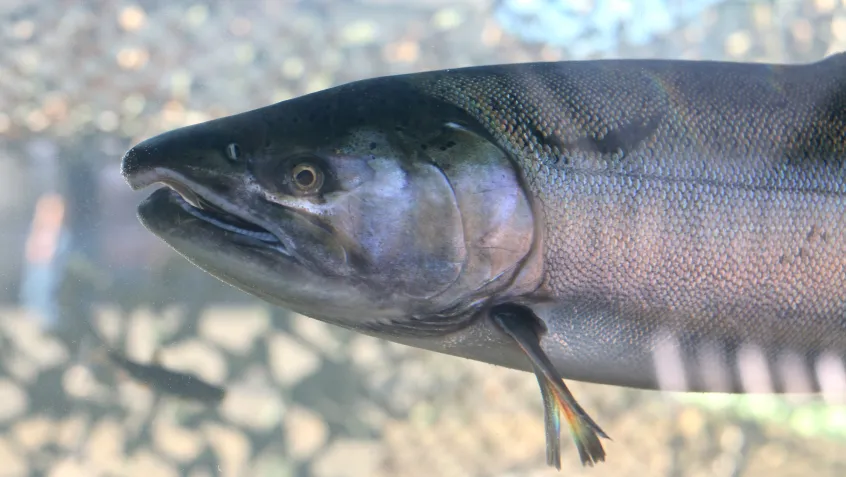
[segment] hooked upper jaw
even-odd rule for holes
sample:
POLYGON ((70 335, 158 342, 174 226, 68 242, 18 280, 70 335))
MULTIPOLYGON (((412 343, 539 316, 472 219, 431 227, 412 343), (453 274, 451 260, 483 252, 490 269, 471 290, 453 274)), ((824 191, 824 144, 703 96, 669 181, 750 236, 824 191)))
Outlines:
MULTIPOLYGON (((254 246, 264 246, 269 247, 285 255, 291 255, 290 249, 285 247, 285 240, 268 229, 264 222, 246 214, 236 206, 211 193, 208 188, 170 169, 155 167, 125 176, 131 186, 137 190, 157 184, 161 184, 167 187, 160 193, 168 195, 168 204, 175 204, 185 213, 196 219, 206 222, 222 230, 232 233, 231 239, 243 243, 254 242, 254 246)), ((138 208, 138 214, 143 224, 157 235, 162 234, 156 226, 160 222, 153 219, 157 214, 164 212, 158 208, 163 206, 164 202, 148 201, 138 208)), ((175 223, 184 223, 180 220, 175 223)))
MULTIPOLYGON (((144 140, 131 148, 123 155, 121 162, 121 173, 128 184, 133 190, 141 190, 158 182, 169 179, 169 175, 190 166, 213 166, 213 159, 207 153, 203 156, 202 161, 197 161, 198 155, 189 153, 193 150, 201 150, 208 151, 216 149, 209 134, 198 134, 200 125, 194 125, 177 129, 159 134, 144 140), (207 164, 192 164, 192 162, 203 162, 207 164)), ((186 187, 179 192, 190 193, 190 189, 186 187)))

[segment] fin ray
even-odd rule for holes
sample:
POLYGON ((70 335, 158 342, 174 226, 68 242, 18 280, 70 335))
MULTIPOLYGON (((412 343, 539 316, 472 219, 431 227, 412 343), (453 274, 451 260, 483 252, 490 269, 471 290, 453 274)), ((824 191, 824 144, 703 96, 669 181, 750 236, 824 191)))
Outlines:
POLYGON ((561 466, 560 448, 561 420, 561 413, 553 391, 550 387, 549 383, 536 371, 536 375, 541 391, 544 410, 544 419, 546 439, 546 444, 547 464, 560 470, 561 466))
POLYGON ((530 325, 540 322, 532 311, 525 307, 513 304, 504 304, 493 308, 490 314, 496 324, 515 341, 529 359, 540 386, 544 404, 548 464, 560 468, 560 418, 562 414, 567 419, 572 437, 576 445, 583 465, 592 466, 597 462, 604 461, 606 454, 599 437, 611 439, 578 403, 540 346, 539 335, 530 325))

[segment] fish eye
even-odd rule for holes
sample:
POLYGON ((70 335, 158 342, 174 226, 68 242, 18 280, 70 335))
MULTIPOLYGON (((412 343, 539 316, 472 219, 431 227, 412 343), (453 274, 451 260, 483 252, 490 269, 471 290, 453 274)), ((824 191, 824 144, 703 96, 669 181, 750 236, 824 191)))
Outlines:
POLYGON ((230 143, 226 148, 226 154, 229 159, 234 161, 240 159, 241 151, 240 146, 236 143, 230 143))
POLYGON ((304 193, 313 193, 318 191, 323 186, 324 180, 324 175, 322 170, 314 164, 309 162, 304 162, 298 164, 291 169, 291 181, 297 190, 304 193))

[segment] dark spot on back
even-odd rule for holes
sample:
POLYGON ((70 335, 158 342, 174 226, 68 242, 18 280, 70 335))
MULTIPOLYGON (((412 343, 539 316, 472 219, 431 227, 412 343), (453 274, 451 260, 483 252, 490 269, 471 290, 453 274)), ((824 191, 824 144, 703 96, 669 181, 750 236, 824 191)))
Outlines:
POLYGON ((603 154, 621 153, 625 155, 636 148, 651 135, 653 134, 660 124, 660 116, 656 115, 639 121, 632 122, 617 128, 609 130, 608 133, 601 137, 586 137, 576 142, 570 147, 576 149, 603 154))
MULTIPOLYGON (((846 164, 846 115, 846 82, 839 78, 836 84, 831 85, 814 94, 818 96, 813 116, 794 121, 796 128, 789 131, 789 137, 785 141, 785 149, 783 153, 783 160, 776 164, 799 168, 821 166, 842 169, 846 164)), ((789 106, 784 106, 783 111, 790 111, 789 106)))
POLYGON ((534 143, 555 155, 555 166, 562 167, 570 165, 572 157, 577 157, 581 154, 595 154, 606 155, 619 154, 617 161, 639 147, 654 134, 660 125, 662 116, 657 113, 647 118, 641 118, 608 130, 604 135, 590 134, 565 143, 562 139, 553 135, 545 135, 540 129, 533 125, 529 131, 534 143))
POLYGON ((553 135, 546 136, 540 129, 533 125, 530 128, 529 133, 532 137, 534 143, 542 147, 548 148, 553 151, 557 148, 558 150, 563 152, 567 146, 558 138, 553 135))
POLYGON ((371 142, 369 145, 369 149, 372 150, 376 149, 377 145, 375 142, 371 142))

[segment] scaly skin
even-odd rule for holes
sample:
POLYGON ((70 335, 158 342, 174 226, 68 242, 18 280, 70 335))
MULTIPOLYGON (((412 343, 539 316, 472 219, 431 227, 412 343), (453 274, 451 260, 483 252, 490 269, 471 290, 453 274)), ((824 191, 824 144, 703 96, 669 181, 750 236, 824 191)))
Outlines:
POLYGON ((123 158, 123 174, 136 190, 161 181, 177 191, 159 190, 139 207, 139 217, 146 227, 203 270, 261 299, 335 325, 404 344, 536 373, 544 397, 549 465, 559 465, 558 437, 561 415, 567 418, 585 464, 604 460, 601 429, 581 409, 559 378, 649 389, 742 392, 820 392, 846 394, 846 58, 840 54, 814 64, 790 65, 644 60, 569 62, 475 67, 365 80, 156 136, 133 147, 123 158), (297 171, 310 170, 298 186, 297 171))
POLYGON ((776 65, 672 61, 630 61, 575 62, 475 68, 408 77, 412 85, 466 109, 520 164, 529 187, 544 213, 544 291, 557 302, 539 311, 550 332, 542 345, 564 377, 647 388, 738 391, 819 391, 821 374, 831 376, 830 388, 846 392, 843 371, 846 339, 846 56, 838 55, 812 65, 776 65))

